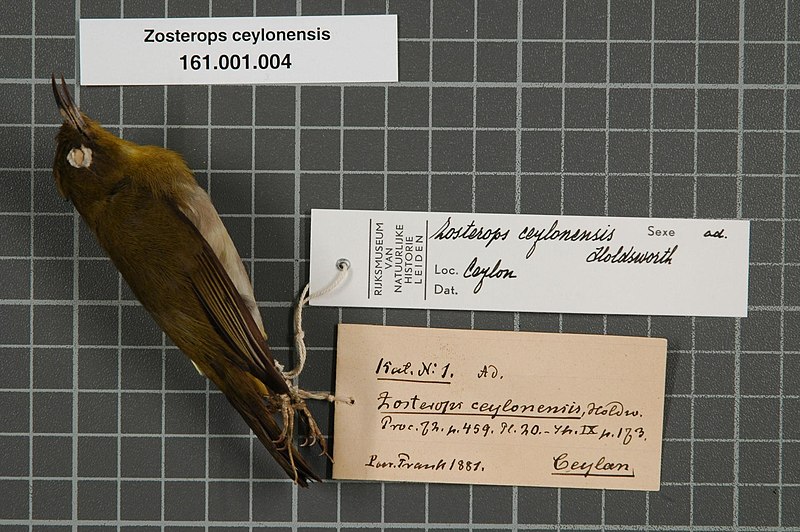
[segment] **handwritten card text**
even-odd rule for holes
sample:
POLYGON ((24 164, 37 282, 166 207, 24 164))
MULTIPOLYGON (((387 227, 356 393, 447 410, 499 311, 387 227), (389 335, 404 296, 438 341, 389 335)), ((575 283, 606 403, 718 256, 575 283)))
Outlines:
POLYGON ((661 442, 667 342, 663 339, 564 334, 434 329, 341 324, 339 328, 336 395, 352 397, 356 403, 337 405, 335 415, 334 478, 431 482, 651 490, 659 490, 661 442))
POLYGON ((346 257, 351 263, 349 279, 336 290, 311 300, 312 305, 398 308, 421 308, 614 314, 725 316, 747 316, 749 221, 737 220, 715 220, 407 212, 312 210, 310 283, 312 293, 328 284, 336 275, 335 262, 346 257))

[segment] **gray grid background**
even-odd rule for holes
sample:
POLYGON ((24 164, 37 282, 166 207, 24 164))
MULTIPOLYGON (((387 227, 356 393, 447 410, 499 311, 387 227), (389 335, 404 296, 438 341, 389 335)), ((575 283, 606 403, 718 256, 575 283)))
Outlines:
MULTIPOLYGON (((411 529, 644 530, 800 530, 800 0, 281 0, 200 1, 178 0, 0 0, 0 244, 0 526, 8 530, 194 529, 344 530, 411 529), (670 343, 661 492, 653 493, 412 484, 329 482, 301 491, 284 478, 218 392, 210 388, 152 323, 68 204, 57 198, 50 170, 58 119, 49 84, 50 72, 63 73, 71 85, 77 73, 76 18, 119 17, 292 15, 399 13, 400 83, 363 86, 227 86, 74 88, 83 109, 123 137, 181 151, 212 196, 253 275, 256 292, 278 358, 289 361, 289 308, 307 278, 309 214, 312 207, 752 219, 750 306, 748 319, 603 316, 316 308, 307 310, 310 363, 299 381, 307 389, 331 387, 337 322, 665 336, 670 343)), ((332 427, 329 407, 314 405, 322 427, 332 427)))

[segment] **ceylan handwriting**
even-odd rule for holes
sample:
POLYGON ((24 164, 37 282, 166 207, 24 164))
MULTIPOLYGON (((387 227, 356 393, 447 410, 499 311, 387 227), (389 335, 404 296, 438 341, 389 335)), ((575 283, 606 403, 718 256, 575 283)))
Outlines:
POLYGON ((463 278, 480 278, 473 290, 475 294, 479 293, 483 286, 484 280, 489 279, 514 279, 518 277, 513 270, 501 267, 502 259, 498 259, 494 266, 490 267, 485 267, 478 264, 478 258, 474 257, 463 273, 463 278))
POLYGON ((565 452, 553 458, 553 475, 572 475, 589 477, 592 476, 635 477, 635 473, 630 464, 623 462, 611 462, 604 456, 591 460, 575 460, 571 459, 568 453, 565 452))

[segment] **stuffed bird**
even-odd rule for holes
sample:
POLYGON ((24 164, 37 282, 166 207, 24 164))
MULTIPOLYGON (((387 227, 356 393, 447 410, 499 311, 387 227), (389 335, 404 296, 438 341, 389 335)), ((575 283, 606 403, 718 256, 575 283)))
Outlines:
POLYGON ((294 420, 297 415, 308 427, 307 445, 318 441, 323 453, 327 454, 325 441, 304 400, 310 395, 294 387, 273 359, 250 281, 238 253, 207 193, 199 186, 180 154, 157 146, 142 146, 116 137, 80 111, 75 104, 62 76, 60 87, 53 76, 52 85, 57 104, 64 121, 58 133, 53 172, 59 194, 70 200, 127 282, 134 294, 172 341, 187 355, 197 370, 216 385, 287 474, 302 487, 319 479, 293 443, 294 420))

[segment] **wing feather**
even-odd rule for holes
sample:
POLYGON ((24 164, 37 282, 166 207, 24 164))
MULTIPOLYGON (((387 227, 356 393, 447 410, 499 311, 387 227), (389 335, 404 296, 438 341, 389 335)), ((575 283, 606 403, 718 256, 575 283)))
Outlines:
POLYGON ((211 322, 230 346, 237 357, 233 362, 244 369, 248 370, 261 381, 272 391, 278 393, 288 393, 289 389, 286 380, 276 366, 268 346, 260 321, 257 323, 243 295, 233 281, 214 250, 195 224, 176 206, 177 215, 197 232, 202 242, 202 248, 197 259, 197 267, 189 273, 193 288, 207 315, 211 322))
POLYGON ((263 336, 266 336, 260 314, 256 305, 252 285, 239 255, 225 227, 205 190, 193 183, 185 187, 184 194, 179 195, 183 200, 183 204, 177 206, 180 210, 207 242, 220 262, 227 275, 231 280, 244 301, 253 319, 261 331, 263 336))

